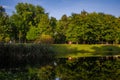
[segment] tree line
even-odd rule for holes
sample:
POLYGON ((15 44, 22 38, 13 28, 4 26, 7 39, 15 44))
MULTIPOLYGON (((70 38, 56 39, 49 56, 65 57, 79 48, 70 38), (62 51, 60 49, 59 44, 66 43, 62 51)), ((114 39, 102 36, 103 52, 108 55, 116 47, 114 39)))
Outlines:
POLYGON ((0 42, 7 42, 11 41, 16 42, 34 42, 39 41, 39 42, 43 41, 55 43, 78 43, 95 44, 108 43, 112 44, 116 44, 120 43, 120 17, 116 17, 112 15, 99 12, 100 13, 95 12, 89 13, 88 12, 84 10, 79 13, 73 13, 69 16, 68 17, 65 13, 58 21, 55 17, 51 17, 50 18, 49 13, 46 13, 44 8, 41 6, 25 3, 18 3, 15 8, 17 10, 10 16, 6 13, 4 8, 1 5, 0 8, 0 42))

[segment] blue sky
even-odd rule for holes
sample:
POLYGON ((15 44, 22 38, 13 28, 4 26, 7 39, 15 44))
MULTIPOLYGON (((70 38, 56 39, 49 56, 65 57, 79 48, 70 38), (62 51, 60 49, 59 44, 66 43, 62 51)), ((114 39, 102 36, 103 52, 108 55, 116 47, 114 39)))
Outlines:
POLYGON ((83 10, 87 11, 88 12, 102 12, 107 14, 111 14, 117 17, 120 16, 120 0, 0 0, 0 5, 1 5, 5 8, 7 13, 10 15, 11 15, 14 10, 15 12, 15 4, 16 6, 18 2, 24 2, 31 3, 35 5, 39 5, 43 7, 44 8, 46 12, 48 12, 50 16, 56 17, 57 19, 61 19, 60 18, 63 14, 67 14, 69 17, 71 14, 72 13, 79 13, 83 10))

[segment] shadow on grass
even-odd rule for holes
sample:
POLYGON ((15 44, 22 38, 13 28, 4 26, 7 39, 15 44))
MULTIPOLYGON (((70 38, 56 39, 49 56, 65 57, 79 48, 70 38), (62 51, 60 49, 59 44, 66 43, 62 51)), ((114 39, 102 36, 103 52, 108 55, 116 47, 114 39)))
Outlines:
POLYGON ((115 45, 103 45, 105 46, 97 47, 95 46, 91 48, 94 49, 93 55, 104 55, 102 56, 107 55, 120 55, 120 47, 115 45))
POLYGON ((71 45, 57 45, 55 46, 54 47, 54 48, 56 52, 58 57, 66 57, 74 55, 73 56, 83 57, 84 55, 84 57, 91 56, 107 56, 120 55, 120 47, 116 45, 108 45, 94 46, 88 49, 94 50, 92 51, 84 49, 80 49, 79 47, 79 50, 77 46, 72 47, 74 46, 71 47, 71 45))
POLYGON ((88 50, 83 50, 85 49, 79 50, 78 47, 73 46, 75 47, 71 47, 71 45, 56 45, 52 47, 54 47, 54 50, 58 57, 68 57, 70 55, 76 55, 81 54, 92 53, 88 50))

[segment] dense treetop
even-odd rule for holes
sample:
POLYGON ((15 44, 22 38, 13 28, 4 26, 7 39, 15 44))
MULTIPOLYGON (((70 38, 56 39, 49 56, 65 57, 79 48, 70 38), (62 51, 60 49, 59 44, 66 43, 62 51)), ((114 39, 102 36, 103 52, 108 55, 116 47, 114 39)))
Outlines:
MULTIPOLYGON (((54 43, 69 43, 67 42, 76 43, 120 43, 120 18, 114 16, 109 14, 99 13, 95 12, 89 13, 84 10, 79 13, 72 13, 71 16, 66 16, 66 14, 63 15, 60 20, 55 20, 57 19, 53 17, 49 17, 49 14, 45 12, 44 8, 40 6, 36 6, 31 4, 25 3, 18 3, 15 8, 16 8, 16 12, 15 12, 10 16, 9 17, 2 6, 0 6, 0 41, 9 42, 9 41, 20 42, 30 42, 39 41, 42 35, 46 35, 50 37, 45 40, 49 39, 50 39, 54 41, 54 43)), ((47 40, 49 41, 51 40, 47 40)))

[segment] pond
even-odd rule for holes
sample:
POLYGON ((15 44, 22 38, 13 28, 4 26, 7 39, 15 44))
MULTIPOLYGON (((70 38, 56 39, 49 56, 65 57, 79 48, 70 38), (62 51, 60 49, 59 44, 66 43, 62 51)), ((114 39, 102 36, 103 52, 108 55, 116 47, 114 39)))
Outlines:
POLYGON ((106 56, 108 57, 104 56, 106 57, 89 57, 73 58, 70 59, 66 58, 61 58, 54 60, 51 64, 42 66, 40 67, 27 67, 20 69, 12 70, 14 69, 5 70, 1 69, 0 72, 0 80, 8 80, 6 79, 13 80, 119 80, 120 78, 120 57, 106 56))

